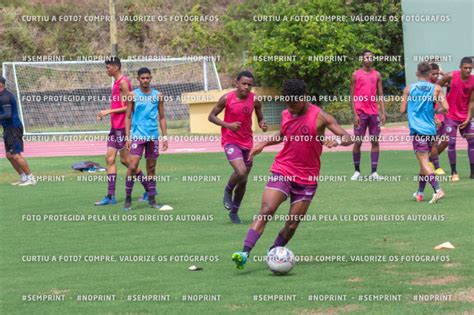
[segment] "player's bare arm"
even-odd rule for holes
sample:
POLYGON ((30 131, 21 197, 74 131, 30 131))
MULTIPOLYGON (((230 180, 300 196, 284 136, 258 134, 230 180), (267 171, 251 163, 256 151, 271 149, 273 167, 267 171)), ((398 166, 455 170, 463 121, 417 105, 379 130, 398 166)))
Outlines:
POLYGON ((131 124, 132 114, 134 110, 134 93, 135 92, 131 91, 128 96, 126 104, 127 104, 126 109, 125 130, 126 141, 125 148, 128 150, 130 150, 131 141, 130 136, 131 124))
POLYGON ((437 82, 437 84, 443 87, 446 87, 451 83, 452 79, 452 72, 449 72, 445 74, 442 79, 437 82))
POLYGON ((326 139, 323 143, 329 148, 335 147, 339 145, 348 146, 353 144, 350 134, 339 125, 336 120, 333 116, 321 110, 318 116, 317 127, 318 135, 323 136, 326 127, 337 137, 334 139, 326 139))
POLYGON ((402 113, 402 114, 406 112, 407 108, 408 99, 410 88, 408 85, 404 90, 403 92, 402 99, 400 107, 400 113, 402 113))
POLYGON ((164 98, 162 93, 160 93, 159 96, 159 103, 158 107, 159 111, 159 121, 162 137, 162 150, 165 151, 168 149, 167 132, 167 124, 165 115, 164 102, 164 98))
POLYGON ((249 153, 249 160, 252 160, 254 156, 260 154, 263 150, 265 147, 278 144, 284 141, 281 131, 280 131, 272 136, 269 136, 269 138, 267 141, 261 142, 253 146, 249 153))
POLYGON ((351 104, 354 116, 354 124, 355 126, 359 126, 360 123, 360 119, 357 113, 354 102, 354 92, 356 81, 356 72, 354 71, 351 78, 350 92, 351 104))
POLYGON ((262 108, 263 106, 261 102, 255 99, 254 104, 255 113, 257 117, 258 124, 262 131, 266 132, 268 129, 268 125, 267 125, 265 120, 264 119, 262 108))
POLYGON ((472 117, 472 113, 474 109, 474 93, 471 93, 470 99, 469 102, 469 106, 467 114, 467 117, 465 121, 461 124, 460 123, 460 128, 463 129, 470 123, 472 117))
POLYGON ((382 78, 380 73, 378 73, 377 80, 377 90, 381 112, 381 121, 382 125, 384 125, 386 121, 386 116, 384 98, 383 87, 382 82, 382 78))
POLYGON ((208 117, 208 120, 213 123, 217 125, 225 128, 230 129, 235 132, 239 130, 241 125, 241 122, 235 122, 229 123, 225 122, 219 118, 217 116, 224 110, 226 105, 227 95, 222 95, 215 107, 211 110, 211 112, 208 117))
POLYGON ((440 106, 436 112, 438 114, 446 113, 448 111, 449 107, 445 96, 440 85, 435 85, 434 96, 435 99, 439 105, 440 106))

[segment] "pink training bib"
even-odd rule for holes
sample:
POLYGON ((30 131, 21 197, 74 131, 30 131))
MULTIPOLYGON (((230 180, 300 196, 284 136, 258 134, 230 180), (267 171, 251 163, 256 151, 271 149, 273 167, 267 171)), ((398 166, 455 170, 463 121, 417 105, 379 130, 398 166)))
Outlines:
POLYGON ((246 149, 251 149, 253 145, 252 116, 254 109, 254 93, 249 93, 246 99, 242 100, 238 99, 236 95, 236 91, 230 91, 227 95, 224 117, 224 121, 229 123, 234 122, 242 122, 239 130, 235 132, 226 128, 221 128, 222 141, 221 142, 223 147, 227 144, 235 144, 246 149))
MULTIPOLYGON (((127 82, 130 92, 132 88, 131 84, 128 78, 122 75, 119 79, 114 82, 112 89, 112 96, 110 109, 114 109, 121 108, 126 106, 126 101, 121 101, 120 88, 120 84, 123 79, 127 82)), ((121 129, 125 128, 125 121, 126 111, 121 113, 114 113, 110 114, 111 120, 111 127, 114 129, 121 129)))
POLYGON ((354 89, 354 105, 357 113, 359 114, 363 112, 369 115, 378 115, 377 94, 377 89, 378 71, 373 69, 368 73, 361 69, 358 69, 355 74, 356 76, 356 81, 354 89))

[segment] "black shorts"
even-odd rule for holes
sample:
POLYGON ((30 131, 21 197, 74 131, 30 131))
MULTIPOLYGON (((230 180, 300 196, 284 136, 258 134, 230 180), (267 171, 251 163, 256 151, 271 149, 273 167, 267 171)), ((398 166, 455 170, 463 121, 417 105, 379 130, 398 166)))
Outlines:
POLYGON ((6 153, 14 154, 18 154, 22 152, 23 152, 23 128, 19 127, 6 127, 3 134, 5 149, 6 153))

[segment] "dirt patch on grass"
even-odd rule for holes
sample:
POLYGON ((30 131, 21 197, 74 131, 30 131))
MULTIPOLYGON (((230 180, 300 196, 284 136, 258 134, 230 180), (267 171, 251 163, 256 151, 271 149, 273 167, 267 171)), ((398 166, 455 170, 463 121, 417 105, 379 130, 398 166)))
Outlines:
POLYGON ((452 295, 452 299, 453 301, 468 302, 474 302, 474 288, 468 288, 467 290, 459 291, 452 295))
POLYGON ((455 283, 461 280, 461 278, 456 276, 446 276, 442 277, 436 277, 422 278, 411 281, 410 284, 415 285, 444 285, 448 284, 455 283))
POLYGON ((358 277, 353 277, 355 278, 351 278, 347 280, 348 282, 355 283, 361 282, 365 281, 363 279, 358 277))
POLYGON ((461 264, 459 263, 447 263, 442 265, 444 266, 442 267, 447 268, 457 268, 461 266, 461 264))
POLYGON ((353 304, 348 304, 350 305, 345 305, 341 306, 328 308, 324 309, 300 309, 296 311, 295 310, 295 314, 310 315, 333 315, 344 314, 344 313, 360 311, 364 310, 365 308, 359 305, 353 304))

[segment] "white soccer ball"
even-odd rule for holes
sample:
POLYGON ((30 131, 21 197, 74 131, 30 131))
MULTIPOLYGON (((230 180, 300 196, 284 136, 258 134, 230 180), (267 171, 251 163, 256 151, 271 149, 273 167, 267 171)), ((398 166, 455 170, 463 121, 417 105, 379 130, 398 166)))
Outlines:
POLYGON ((276 247, 271 249, 267 256, 267 264, 271 271, 275 274, 280 275, 284 275, 290 272, 293 267, 294 267, 295 263, 295 257, 292 251, 285 247, 276 247))

